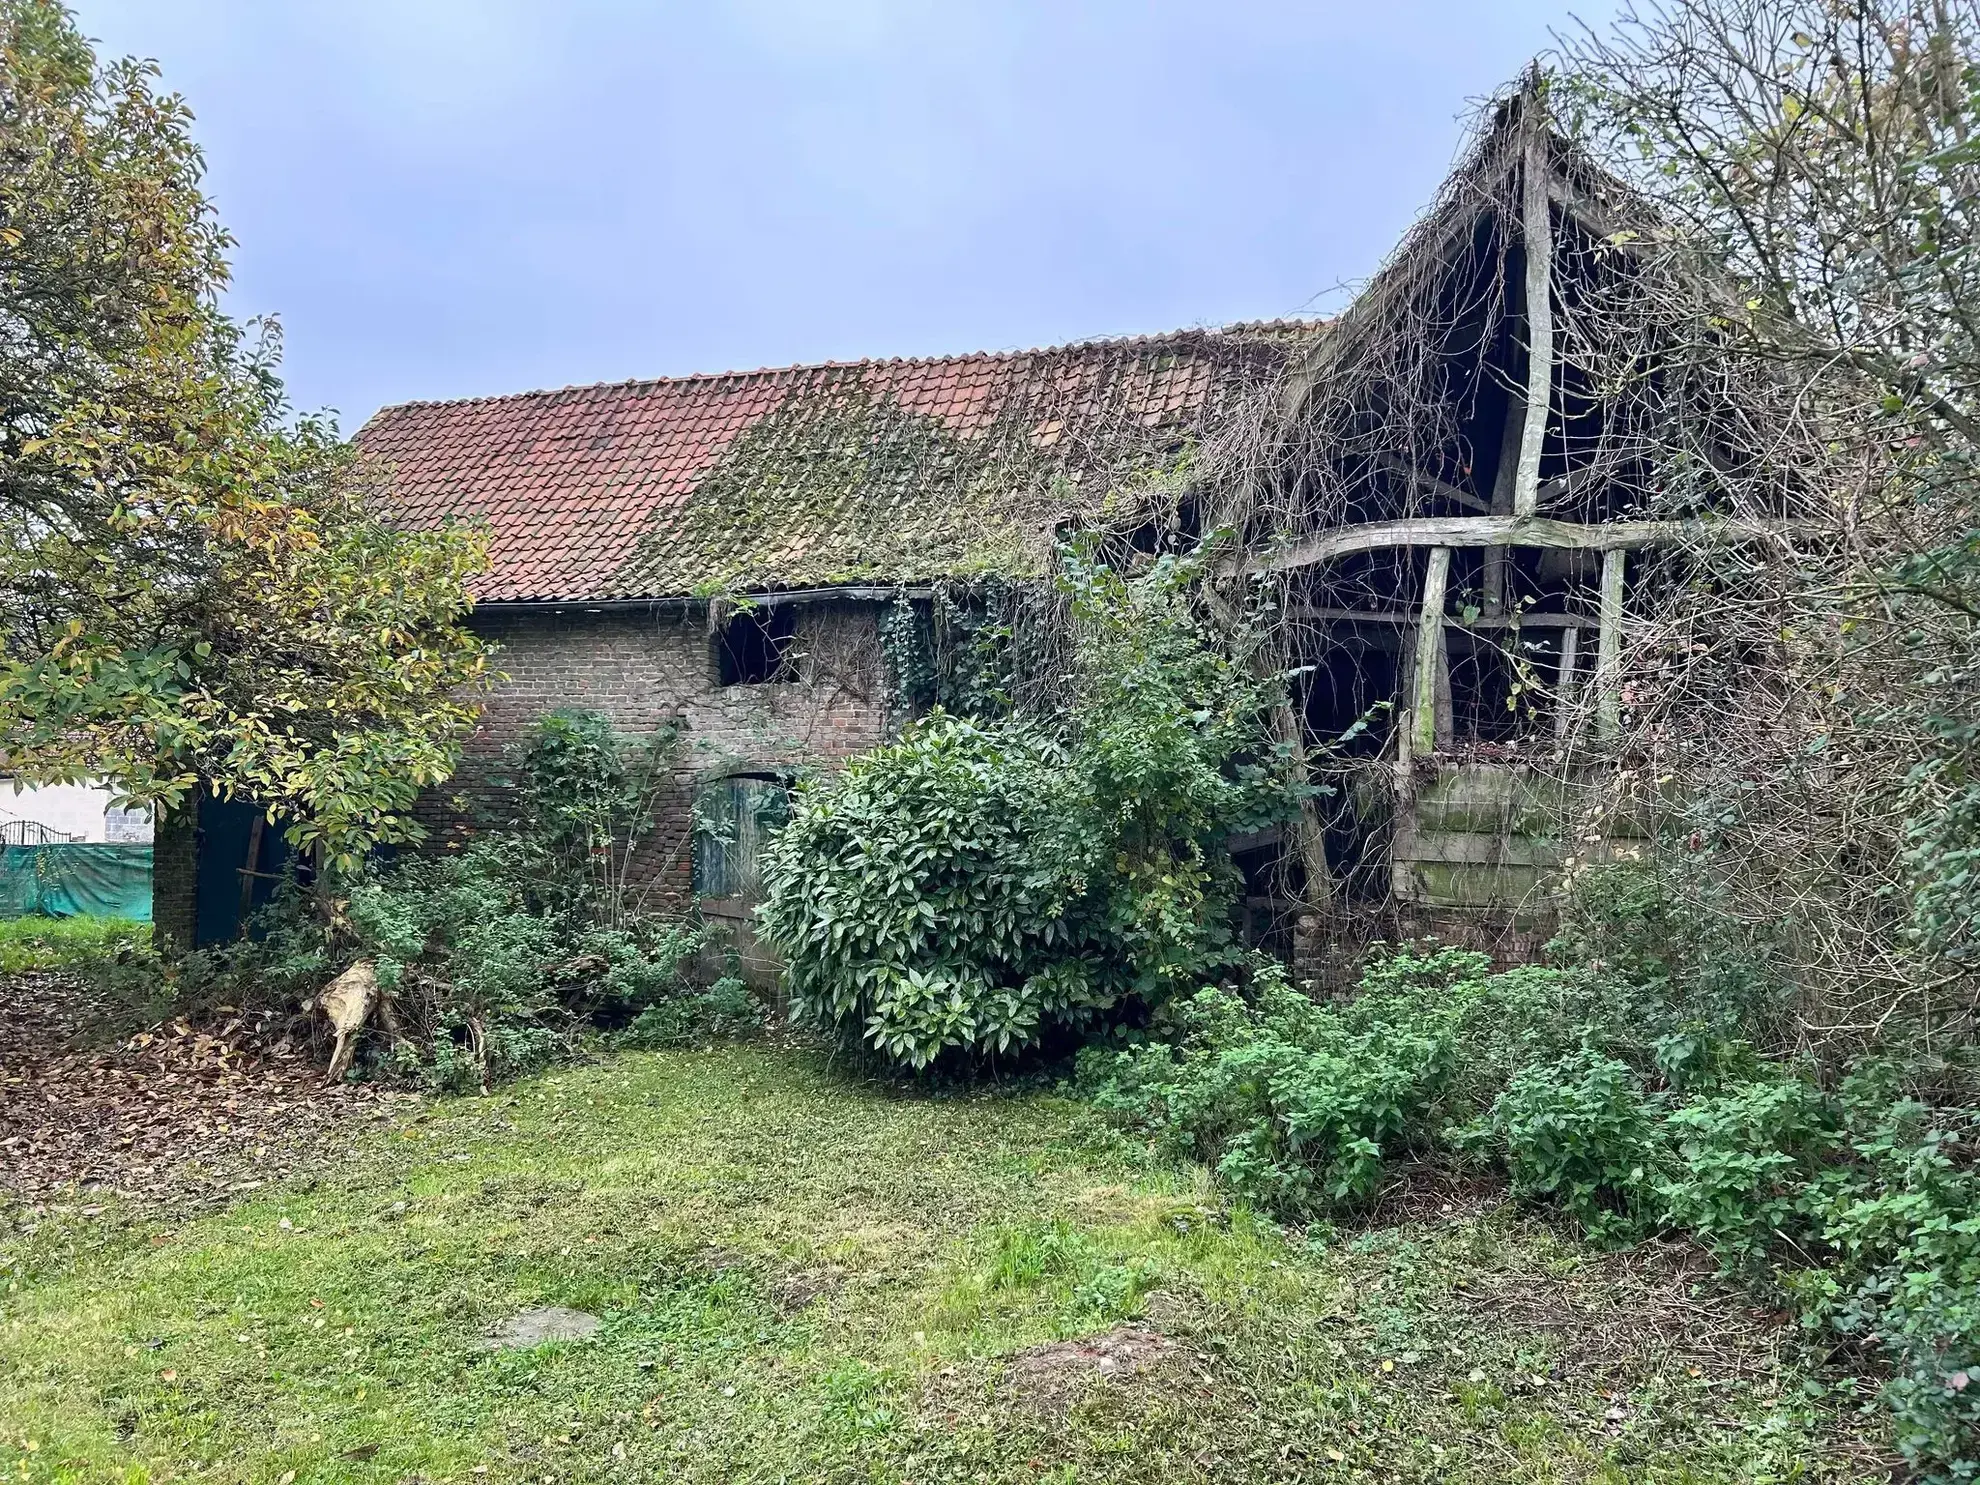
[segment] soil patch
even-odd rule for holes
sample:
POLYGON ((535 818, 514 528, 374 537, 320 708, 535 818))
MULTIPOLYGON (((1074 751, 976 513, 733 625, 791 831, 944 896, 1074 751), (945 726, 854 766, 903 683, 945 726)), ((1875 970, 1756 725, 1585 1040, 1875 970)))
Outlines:
POLYGON ((565 1307, 544 1307, 524 1311, 501 1322, 489 1331, 481 1343, 487 1349, 518 1349, 556 1342, 571 1342, 592 1339, 603 1324, 598 1316, 565 1307))
POLYGON ((1010 1379, 1019 1398, 1043 1413, 1064 1413, 1095 1380, 1115 1381, 1130 1380, 1157 1370, 1177 1352, 1176 1342, 1145 1326, 1123 1324, 1095 1337, 1037 1345, 1015 1355, 1010 1362, 1010 1379))
POLYGON ((770 1297, 780 1312, 787 1315, 795 1313, 841 1290, 845 1285, 847 1277, 845 1270, 837 1265, 824 1266, 787 1273, 774 1280, 769 1287, 770 1297))

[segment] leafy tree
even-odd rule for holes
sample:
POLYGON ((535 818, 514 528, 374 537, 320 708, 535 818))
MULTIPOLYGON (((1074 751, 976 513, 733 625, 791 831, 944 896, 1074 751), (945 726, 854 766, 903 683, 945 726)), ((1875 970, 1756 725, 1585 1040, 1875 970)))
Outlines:
POLYGON ((155 91, 155 67, 131 60, 102 63, 55 0, 0 0, 0 767, 35 782, 105 778, 134 800, 175 805, 201 780, 282 811, 298 847, 321 843, 333 864, 352 866, 371 845, 414 835, 405 813, 420 789, 449 776, 488 660, 460 623, 482 550, 471 534, 396 532, 373 511, 369 476, 326 419, 291 417, 275 369, 280 340, 272 323, 244 330, 219 311, 230 241, 201 190, 202 163, 182 100, 155 91))

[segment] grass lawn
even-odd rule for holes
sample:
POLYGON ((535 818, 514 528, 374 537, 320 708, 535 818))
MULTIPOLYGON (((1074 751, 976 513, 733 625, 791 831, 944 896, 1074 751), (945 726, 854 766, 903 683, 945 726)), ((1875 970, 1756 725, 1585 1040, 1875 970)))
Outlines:
POLYGON ((625 1055, 400 1117, 348 1165, 179 1224, 78 1207, 20 1216, 0 1237, 0 1475, 20 1481, 714 1481, 1783 1480, 1881 1477, 1850 1403, 1828 1397, 1738 1308, 1697 1300, 1666 1261, 1601 1256, 1507 1211, 1454 1210, 1355 1233, 1291 1234, 1221 1206, 1197 1177, 1152 1167, 1073 1104, 1036 1095, 925 1099, 847 1083, 807 1053, 743 1046, 700 1053, 625 1055), (603 1318, 591 1341, 490 1351, 485 1331, 520 1308, 565 1305, 603 1318), (1129 1319, 1170 1339, 1107 1377, 1090 1375, 1090 1353, 1048 1343, 1106 1332, 1129 1319))
POLYGON ((139 950, 150 943, 151 924, 128 919, 92 916, 56 917, 32 916, 0 920, 0 974, 60 968, 115 956, 120 949, 139 950))

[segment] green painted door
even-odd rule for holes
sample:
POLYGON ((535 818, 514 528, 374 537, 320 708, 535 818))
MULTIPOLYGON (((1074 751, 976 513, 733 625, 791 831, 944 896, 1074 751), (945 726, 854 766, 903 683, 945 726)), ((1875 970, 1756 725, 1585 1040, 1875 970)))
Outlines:
POLYGON ((697 896, 712 899, 757 899, 760 887, 759 855, 769 836, 788 815, 788 793, 784 785, 775 779, 751 776, 732 776, 706 783, 697 794, 692 885, 697 896))

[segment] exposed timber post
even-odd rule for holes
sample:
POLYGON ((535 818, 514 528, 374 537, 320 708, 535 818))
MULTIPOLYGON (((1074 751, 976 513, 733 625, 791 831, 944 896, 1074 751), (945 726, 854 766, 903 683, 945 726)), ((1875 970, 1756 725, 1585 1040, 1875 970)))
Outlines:
POLYGON ((1442 664, 1444 613, 1451 554, 1450 547, 1437 547, 1430 551, 1416 642, 1411 725, 1412 754, 1420 756, 1435 753, 1439 741, 1438 682, 1442 664))
POLYGON ((1618 548, 1603 553, 1596 674, 1597 700, 1597 737, 1604 739, 1614 738, 1620 731, 1620 688, 1621 638, 1626 554, 1618 548))
POLYGON ((1455 742, 1455 711, 1452 685, 1448 637, 1440 624, 1440 638, 1437 648, 1435 712, 1437 751, 1447 752, 1455 742))
MULTIPOLYGON (((1511 516, 1514 509, 1513 496, 1519 449, 1525 423, 1525 402, 1523 393, 1518 387, 1509 387, 1499 455, 1488 511, 1495 516, 1511 516)), ((1502 611, 1506 595, 1506 548, 1488 547, 1483 554, 1484 613, 1495 616, 1502 611)))
POLYGON ((1524 420, 1514 490, 1513 514, 1527 517, 1537 514, 1541 455, 1551 407, 1555 347, 1551 298, 1553 247, 1548 190, 1549 162, 1547 137, 1536 83, 1525 98, 1525 141, 1522 174, 1522 223, 1525 252, 1525 287, 1528 352, 1528 369, 1524 420))
POLYGON ((1570 625, 1562 630, 1556 689, 1555 732, 1557 738, 1565 738, 1569 731, 1576 681, 1580 628, 1570 625))
MULTIPOLYGON (((1291 823, 1296 853, 1300 860, 1306 884, 1304 896, 1307 906, 1324 916, 1332 906, 1334 894, 1333 883, 1325 849, 1325 828, 1316 799, 1309 795, 1300 800, 1296 817, 1291 823)), ((1290 779, 1302 789, 1312 783, 1312 771, 1305 745, 1303 720, 1290 704, 1282 703, 1273 708, 1272 730, 1287 748, 1290 779)))

